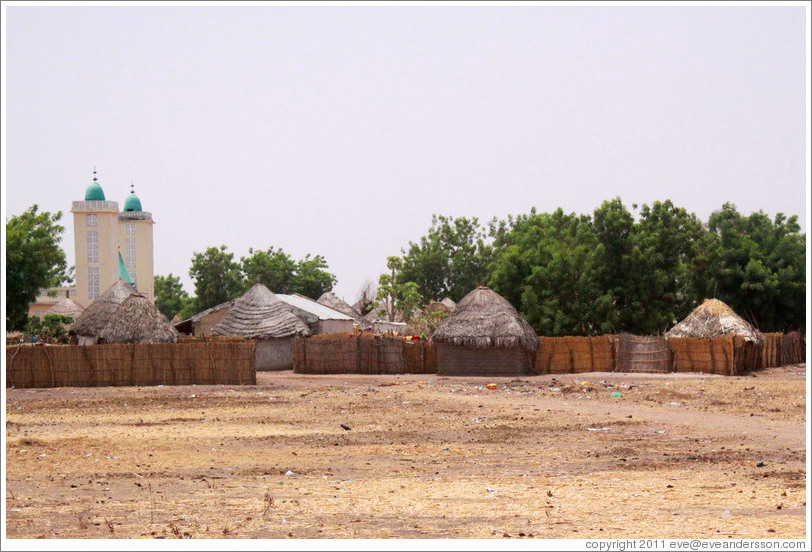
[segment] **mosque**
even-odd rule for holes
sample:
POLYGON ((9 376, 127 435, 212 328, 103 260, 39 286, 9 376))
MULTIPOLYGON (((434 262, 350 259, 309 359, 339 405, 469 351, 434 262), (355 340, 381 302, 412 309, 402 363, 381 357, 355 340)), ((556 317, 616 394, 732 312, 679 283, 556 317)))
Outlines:
POLYGON ((86 189, 83 201, 73 201, 71 210, 73 214, 75 258, 75 287, 58 287, 56 297, 50 296, 44 291, 29 308, 29 315, 40 315, 63 299, 68 298, 85 308, 102 293, 120 278, 132 283, 141 294, 154 303, 153 224, 152 213, 143 210, 140 200, 132 188, 123 205, 123 210, 119 212, 119 204, 115 201, 108 201, 94 171, 92 182, 86 189))

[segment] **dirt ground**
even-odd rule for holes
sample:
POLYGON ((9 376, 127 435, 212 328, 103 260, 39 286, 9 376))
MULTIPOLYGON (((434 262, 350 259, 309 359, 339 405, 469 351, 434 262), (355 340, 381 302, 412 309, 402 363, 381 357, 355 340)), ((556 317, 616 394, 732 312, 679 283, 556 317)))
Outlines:
POLYGON ((451 378, 432 375, 382 376, 300 376, 291 372, 259 373, 257 386, 215 386, 108 388, 7 389, 5 520, 8 538, 604 538, 806 538, 806 375, 803 363, 738 378, 695 374, 643 375, 600 373, 512 378, 451 378))

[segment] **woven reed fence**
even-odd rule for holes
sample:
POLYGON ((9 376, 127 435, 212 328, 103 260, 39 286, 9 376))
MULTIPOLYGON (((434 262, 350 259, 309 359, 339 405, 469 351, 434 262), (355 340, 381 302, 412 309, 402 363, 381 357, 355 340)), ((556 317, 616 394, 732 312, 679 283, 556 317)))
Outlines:
POLYGON ((672 355, 667 340, 661 336, 636 336, 629 334, 617 334, 615 341, 615 371, 633 373, 668 373, 672 371, 672 355))
POLYGON ((763 367, 772 367, 805 362, 806 358, 805 343, 805 335, 799 332, 792 332, 787 334, 777 333, 764 333, 764 343, 762 351, 762 363, 763 367))
POLYGON ((681 338, 673 337, 667 340, 673 356, 673 368, 675 372, 696 372, 726 375, 736 375, 734 360, 735 350, 733 337, 707 338, 681 338))
POLYGON ((539 347, 535 357, 534 373, 541 374, 575 373, 594 372, 610 372, 614 370, 614 335, 609 335, 590 337, 539 337, 539 347))
POLYGON ((147 344, 108 344, 85 346, 69 345, 47 346, 12 346, 6 348, 6 386, 19 388, 56 387, 138 386, 207 384, 256 385, 255 346, 254 341, 212 340, 200 340, 177 343, 147 344))
POLYGON ((434 347, 422 341, 408 342, 396 337, 343 334, 328 334, 309 338, 296 338, 293 344, 293 368, 295 373, 308 374, 346 374, 351 373, 370 374, 437 373, 437 359, 434 347))

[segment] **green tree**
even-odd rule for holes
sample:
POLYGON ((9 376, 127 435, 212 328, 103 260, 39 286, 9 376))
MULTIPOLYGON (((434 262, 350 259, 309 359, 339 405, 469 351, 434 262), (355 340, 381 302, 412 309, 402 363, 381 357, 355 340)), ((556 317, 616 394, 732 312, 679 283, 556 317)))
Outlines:
POLYGON ((291 288, 293 292, 304 295, 313 299, 317 299, 324 293, 332 290, 337 281, 335 275, 327 271, 329 267, 324 257, 320 255, 315 255, 312 259, 309 254, 296 263, 296 270, 292 281, 291 288))
POLYGON ((697 261, 698 247, 706 233, 701 223, 694 214, 689 214, 685 209, 676 207, 670 200, 654 202, 651 207, 643 205, 640 212, 640 220, 633 228, 632 239, 640 256, 636 263, 637 271, 635 281, 632 287, 637 315, 628 322, 638 334, 659 334, 688 314, 698 300, 693 288, 691 272, 697 261))
POLYGON ((154 280, 155 304, 159 311, 163 313, 170 321, 186 307, 190 300, 188 293, 183 288, 179 277, 170 273, 166 276, 155 275, 154 280))
POLYGON ((489 276, 488 265, 492 258, 493 248, 487 242, 487 229, 481 227, 477 218, 468 218, 464 217, 452 218, 440 215, 433 215, 431 226, 426 236, 421 237, 418 243, 409 242, 408 251, 403 250, 403 265, 398 277, 400 283, 415 282, 417 286, 423 303, 450 297, 457 302, 479 285, 484 285, 489 276))
POLYGON ((510 216, 507 222, 492 223, 495 253, 489 285, 515 306, 539 334, 551 336, 595 334, 606 331, 603 321, 596 316, 594 305, 601 292, 596 280, 598 274, 597 259, 600 251, 589 215, 566 214, 559 208, 555 212, 538 214, 533 209, 529 215, 521 215, 514 219, 510 216))
POLYGON ((44 211, 40 213, 36 204, 18 216, 13 216, 6 222, 6 307, 7 329, 12 330, 23 330, 26 324, 29 303, 33 302, 41 289, 45 289, 69 282, 65 255, 59 245, 65 228, 58 224, 62 216, 61 210, 54 214, 44 211))
POLYGON ((189 274, 194 282, 196 296, 194 300, 194 306, 195 312, 202 311, 239 296, 244 289, 240 266, 234 259, 233 253, 228 252, 226 245, 222 245, 218 248, 209 246, 204 253, 194 253, 189 274))
POLYGON ((378 288, 376 297, 375 308, 380 315, 386 316, 388 321, 393 322, 398 312, 402 313, 405 319, 410 319, 421 299, 417 284, 413 282, 400 282, 398 276, 403 267, 403 260, 397 256, 390 256, 387 261, 387 267, 392 273, 380 275, 378 288))
POLYGON ((246 288, 256 283, 261 283, 276 293, 288 294, 292 292, 298 264, 286 253, 281 248, 277 249, 270 247, 266 251, 249 249, 249 257, 241 257, 242 272, 246 281, 246 288))
POLYGON ((772 220, 761 211, 745 216, 739 213, 734 204, 726 202, 721 209, 711 214, 708 221, 709 237, 703 242, 702 261, 695 282, 698 293, 708 297, 716 297, 729 304, 733 310, 752 322, 763 331, 785 331, 805 328, 806 275, 805 234, 800 232, 797 216, 787 217, 779 212, 772 220))
POLYGON ((39 341, 45 343, 69 343, 69 337, 66 327, 73 323, 74 319, 69 316, 61 315, 47 314, 41 318, 37 316, 32 316, 28 318, 25 329, 25 333, 32 336, 36 336, 39 341))

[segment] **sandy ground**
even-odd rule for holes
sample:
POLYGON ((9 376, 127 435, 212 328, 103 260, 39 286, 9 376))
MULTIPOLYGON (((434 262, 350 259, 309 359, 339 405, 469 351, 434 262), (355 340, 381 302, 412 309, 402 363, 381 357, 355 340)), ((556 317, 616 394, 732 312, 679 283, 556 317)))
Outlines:
POLYGON ((6 525, 8 538, 632 538, 806 538, 806 388, 805 365, 794 365, 739 378, 692 374, 642 375, 600 373, 516 378, 449 378, 432 375, 386 376, 299 376, 290 372, 260 373, 256 387, 215 386, 112 388, 8 389, 6 405, 6 525))

